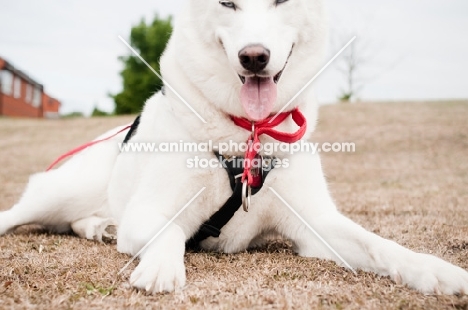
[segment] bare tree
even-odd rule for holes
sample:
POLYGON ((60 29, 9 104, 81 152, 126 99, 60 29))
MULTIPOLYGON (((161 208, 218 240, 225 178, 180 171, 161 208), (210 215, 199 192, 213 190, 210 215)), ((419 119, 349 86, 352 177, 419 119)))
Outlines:
MULTIPOLYGON (((368 73, 366 68, 372 61, 375 56, 375 53, 370 53, 370 45, 363 40, 362 37, 358 36, 355 42, 349 46, 347 50, 343 54, 339 62, 338 60, 337 69, 344 78, 345 82, 345 86, 341 90, 338 99, 343 102, 349 102, 357 98, 357 97, 369 80, 368 73)), ((339 40, 340 42, 344 42, 344 40, 339 40)), ((350 36, 346 36, 347 39, 350 36)))
MULTIPOLYGON (((385 64, 385 61, 380 56, 385 44, 378 43, 363 35, 358 34, 356 39, 343 54, 337 62, 336 67, 338 71, 344 78, 344 85, 341 89, 338 98, 341 102, 350 102, 357 99, 359 95, 367 84, 375 81, 383 75, 394 69, 401 61, 403 57, 399 57, 390 63, 385 64)), ((343 46, 353 35, 349 34, 339 36, 334 46, 343 46)))

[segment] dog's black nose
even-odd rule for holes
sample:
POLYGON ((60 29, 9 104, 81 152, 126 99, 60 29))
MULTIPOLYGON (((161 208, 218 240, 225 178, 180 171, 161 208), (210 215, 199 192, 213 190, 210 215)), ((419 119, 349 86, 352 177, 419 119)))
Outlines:
POLYGON ((270 58, 270 51, 261 45, 250 45, 242 49, 239 53, 239 59, 241 64, 245 69, 250 71, 253 73, 258 73, 266 68, 269 62, 270 58))

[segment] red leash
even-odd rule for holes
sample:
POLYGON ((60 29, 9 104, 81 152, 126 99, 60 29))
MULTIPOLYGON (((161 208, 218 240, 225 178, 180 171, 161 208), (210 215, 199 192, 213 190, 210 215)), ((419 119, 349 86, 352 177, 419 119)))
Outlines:
POLYGON ((122 129, 116 133, 108 137, 102 139, 89 142, 74 149, 69 151, 58 158, 48 167, 46 171, 48 171, 55 167, 58 163, 65 159, 78 153, 85 149, 101 142, 107 141, 108 140, 129 129, 131 126, 129 125, 122 129))
MULTIPOLYGON (((246 119, 235 117, 230 117, 236 125, 250 131, 253 130, 252 134, 247 141, 249 147, 248 148, 245 155, 244 170, 242 181, 243 183, 247 179, 249 187, 253 185, 254 181, 251 170, 253 161, 258 154, 254 146, 260 144, 259 136, 265 134, 279 141, 287 143, 294 143, 300 140, 305 134, 307 127, 307 121, 303 114, 297 108, 292 111, 279 114, 276 118, 271 117, 261 121, 253 123, 246 119), (291 115, 293 120, 300 128, 294 133, 288 133, 280 132, 274 129, 273 128, 279 125, 287 119, 291 115)), ((131 125, 125 127, 116 133, 108 137, 90 142, 80 146, 62 155, 58 158, 48 167, 46 171, 50 171, 54 167, 63 160, 78 153, 87 148, 99 143, 106 141, 131 128, 131 125)))
POLYGON ((243 183, 247 179, 248 186, 255 186, 255 182, 252 173, 252 162, 258 154, 254 146, 260 144, 259 136, 265 134, 281 142, 290 143, 294 143, 300 140, 306 132, 307 126, 307 121, 304 115, 297 108, 292 111, 279 114, 276 118, 271 117, 261 121, 253 123, 247 119, 232 117, 231 118, 236 125, 250 131, 253 130, 252 134, 247 141, 248 147, 245 155, 244 170, 242 181, 243 183), (291 115, 293 120, 300 128, 294 133, 288 133, 280 132, 274 129, 273 128, 279 125, 287 119, 291 115))

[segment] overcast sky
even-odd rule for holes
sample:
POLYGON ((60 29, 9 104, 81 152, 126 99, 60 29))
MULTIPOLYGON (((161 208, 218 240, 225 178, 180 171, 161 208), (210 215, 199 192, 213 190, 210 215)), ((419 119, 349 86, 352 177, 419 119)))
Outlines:
MULTIPOLYGON (((121 81, 118 73, 123 68, 117 57, 129 53, 117 36, 128 38, 131 27, 145 17, 150 21, 156 12, 163 16, 171 14, 176 17, 185 0, 136 0, 132 1, 112 0, 93 1, 89 0, 0 0, 0 55, 46 86, 46 91, 63 102, 62 112, 81 111, 88 113, 97 105, 104 110, 113 110, 113 102, 106 94, 118 92, 121 88, 121 81)), ((363 99, 419 99, 468 98, 468 0, 398 0, 388 1, 362 0, 327 0, 331 19, 331 42, 329 50, 329 59, 354 33, 358 36, 356 48, 368 61, 359 77, 367 81, 359 96, 363 99)), ((322 75, 316 84, 319 99, 324 102, 334 101, 343 87, 343 76, 338 71, 339 61, 322 75)))

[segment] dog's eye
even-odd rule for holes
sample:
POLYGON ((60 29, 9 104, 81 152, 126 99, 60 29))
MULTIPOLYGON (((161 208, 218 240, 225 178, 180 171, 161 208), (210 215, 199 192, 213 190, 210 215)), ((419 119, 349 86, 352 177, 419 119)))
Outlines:
POLYGON ((236 10, 237 8, 235 4, 233 2, 229 1, 219 1, 220 4, 228 8, 236 10))
POLYGON ((290 0, 276 0, 276 5, 279 5, 288 1, 290 0))

